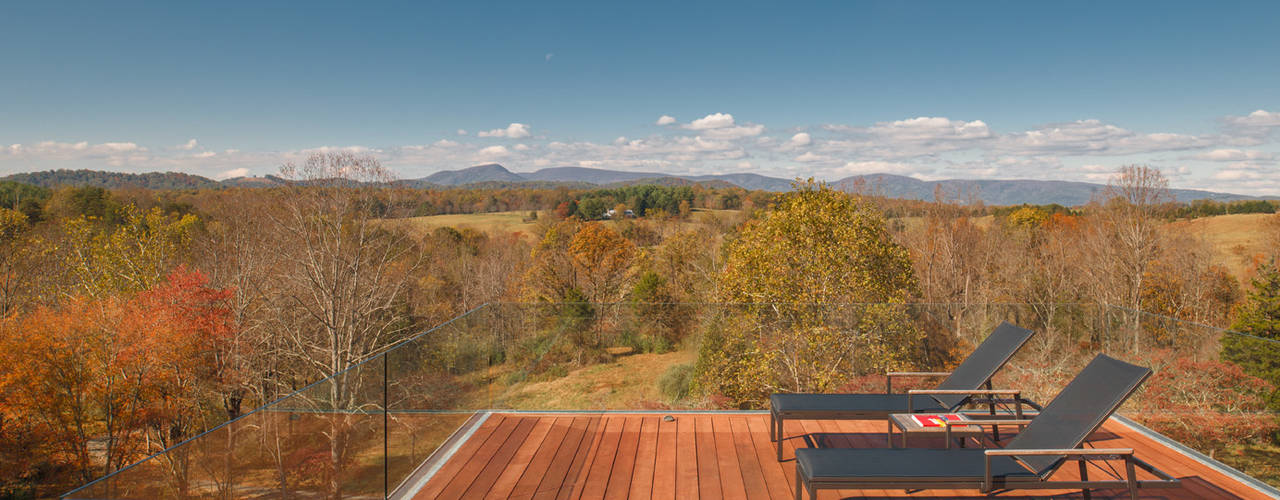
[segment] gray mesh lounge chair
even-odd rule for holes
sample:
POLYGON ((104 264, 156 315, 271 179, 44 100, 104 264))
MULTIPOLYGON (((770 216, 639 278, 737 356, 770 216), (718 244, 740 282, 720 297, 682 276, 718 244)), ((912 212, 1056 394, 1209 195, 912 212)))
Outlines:
MULTIPOLYGON (((1034 332, 1003 321, 953 372, 889 372, 885 394, 841 394, 777 393, 770 396, 771 440, 777 443, 777 460, 782 461, 784 421, 788 419, 831 420, 861 420, 888 419, 890 414, 919 412, 942 413, 952 412, 967 404, 976 403, 988 403, 993 413, 996 403, 1026 404, 1039 409, 1035 403, 1022 399, 1019 390, 993 390, 989 380, 1031 337, 1034 332), (944 376, 948 376, 933 390, 919 390, 906 394, 892 394, 892 382, 895 377, 914 376, 944 376)), ((998 440, 998 427, 995 431, 998 440)))
MULTIPOLYGON (((1152 372, 1148 369, 1099 355, 1033 419, 1016 421, 1028 426, 1003 449, 799 449, 796 454, 796 499, 801 498, 806 489, 814 499, 818 489, 976 489, 984 493, 999 489, 1082 489, 1087 499, 1091 488, 1125 488, 1135 500, 1139 488, 1175 487, 1179 481, 1134 457, 1132 449, 1079 449, 1084 440, 1104 423, 1152 372), (1125 478, 1114 477, 1104 480, 1088 480, 1086 461, 1091 459, 1124 461, 1126 472, 1125 478), (1049 477, 1068 460, 1078 461, 1081 478, 1077 481, 1048 481, 1049 477), (1136 480, 1135 466, 1151 472, 1158 480, 1136 480)), ((977 425, 1012 424, 1007 420, 983 420, 977 425)))

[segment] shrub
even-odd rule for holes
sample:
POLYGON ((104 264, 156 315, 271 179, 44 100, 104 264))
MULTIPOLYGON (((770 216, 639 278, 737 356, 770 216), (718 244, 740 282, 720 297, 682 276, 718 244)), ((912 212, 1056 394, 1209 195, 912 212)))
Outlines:
POLYGON ((669 367, 659 380, 659 387, 661 394, 672 401, 676 401, 684 399, 690 395, 693 378, 694 370, 693 364, 679 364, 669 367))

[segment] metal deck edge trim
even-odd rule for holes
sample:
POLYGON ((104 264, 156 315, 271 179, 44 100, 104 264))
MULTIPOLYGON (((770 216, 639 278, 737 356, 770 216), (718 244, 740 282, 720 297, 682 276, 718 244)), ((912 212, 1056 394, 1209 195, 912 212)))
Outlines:
POLYGON ((392 499, 404 499, 411 498, 417 494, 452 457, 473 435, 483 424, 492 413, 484 410, 469 419, 452 434, 446 440, 442 446, 426 458, 388 497, 392 499))
POLYGON ((1135 431, 1218 472, 1241 482, 1270 497, 1280 499, 1280 490, 1260 480, 1246 474, 1164 435, 1142 425, 1126 417, 1116 414, 1111 417, 1117 421, 1135 431))

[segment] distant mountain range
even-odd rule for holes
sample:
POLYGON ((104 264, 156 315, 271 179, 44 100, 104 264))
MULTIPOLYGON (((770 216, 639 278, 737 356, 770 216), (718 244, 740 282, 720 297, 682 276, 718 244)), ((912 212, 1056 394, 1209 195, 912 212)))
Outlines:
MULTIPOLYGON (((751 190, 784 191, 791 189, 791 180, 746 173, 738 174, 685 176, 651 172, 634 172, 576 167, 556 167, 521 173, 513 172, 498 164, 485 164, 462 169, 437 172, 424 178, 396 181, 402 186, 425 189, 456 187, 480 188, 551 187, 587 188, 594 187, 614 187, 637 184, 682 185, 700 184, 709 187, 736 186, 751 190)), ((829 184, 844 190, 859 190, 892 198, 932 200, 936 188, 940 187, 949 200, 979 199, 991 205, 1040 204, 1056 203, 1071 206, 1088 203, 1105 185, 1082 182, 1027 180, 954 180, 924 181, 908 177, 888 174, 870 174, 844 178, 829 184)), ((52 188, 64 185, 90 185, 113 189, 131 187, 155 189, 214 189, 222 187, 266 187, 283 184, 286 180, 273 176, 236 178, 218 181, 195 175, 175 172, 137 174, 88 170, 55 170, 11 175, 1 179, 52 188)), ((1178 201, 1202 200, 1228 201, 1256 198, 1242 195, 1197 190, 1175 189, 1173 193, 1178 201)))
MULTIPOLYGON (((991 205, 1040 204, 1056 203, 1068 206, 1087 204, 1106 185, 1083 182, 1028 180, 955 180, 923 181, 909 177, 887 174, 868 174, 848 177, 829 183, 837 188, 850 191, 861 189, 867 192, 892 198, 928 200, 934 199, 935 188, 940 187, 948 199, 968 200, 972 197, 991 205)), ((607 186, 630 184, 638 182, 668 184, 677 179, 704 184, 728 184, 748 189, 780 192, 791 189, 792 180, 746 173, 738 174, 683 176, 651 172, 635 172, 575 167, 553 167, 526 173, 512 172, 497 164, 486 164, 458 170, 442 171, 418 180, 424 183, 453 186, 489 181, 514 182, 520 181, 573 182, 607 186)), ((1179 202, 1206 199, 1218 201, 1252 199, 1256 197, 1199 190, 1175 189, 1171 191, 1179 202)))

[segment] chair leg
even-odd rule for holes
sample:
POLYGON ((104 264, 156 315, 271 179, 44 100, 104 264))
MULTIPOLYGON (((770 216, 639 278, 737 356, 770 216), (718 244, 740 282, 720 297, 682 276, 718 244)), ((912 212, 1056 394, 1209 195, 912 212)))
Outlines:
POLYGON ((795 500, 803 500, 803 484, 801 475, 797 469, 795 476, 795 500))
POLYGON ((770 426, 769 428, 770 432, 770 438, 771 442, 775 441, 777 440, 776 423, 776 418, 775 414, 771 411, 769 420, 770 426))
POLYGON ((1138 485, 1136 477, 1135 465, 1132 460, 1126 458, 1127 480, 1130 498, 1132 500, 1138 500, 1138 485))
POLYGON ((777 459, 779 462, 783 460, 783 450, 784 420, 781 416, 779 416, 776 423, 777 427, 776 442, 776 449, 777 459))
MULTIPOLYGON (((1081 482, 1087 482, 1088 480, 1087 464, 1085 460, 1078 460, 1079 470, 1081 478, 1081 482)), ((1082 495, 1084 500, 1091 500, 1091 489, 1087 487, 1082 488, 1082 495)))

